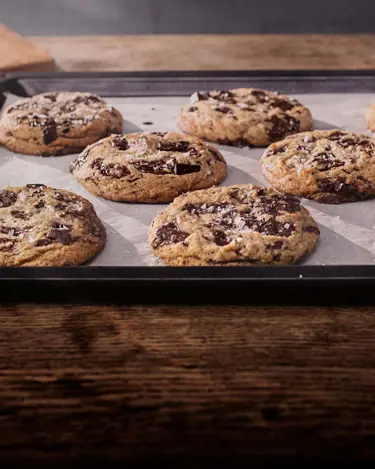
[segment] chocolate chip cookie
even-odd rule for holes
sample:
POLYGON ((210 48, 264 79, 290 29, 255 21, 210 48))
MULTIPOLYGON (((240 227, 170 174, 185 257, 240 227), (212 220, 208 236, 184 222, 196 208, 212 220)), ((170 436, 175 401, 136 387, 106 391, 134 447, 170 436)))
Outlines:
POLYGON ((207 265, 292 264, 310 253, 318 242, 320 232, 316 223, 305 208, 301 206, 299 200, 293 197, 281 195, 270 189, 244 184, 197 191, 179 197, 153 220, 149 233, 149 242, 154 254, 167 264, 172 265, 202 266, 207 265))
POLYGON ((80 183, 92 193, 114 201, 153 203, 164 203, 169 202, 182 193, 189 191, 210 187, 221 182, 226 177, 226 163, 219 151, 196 138, 185 136, 177 133, 167 132, 146 133, 138 132, 125 135, 110 136, 88 147, 71 165, 71 171, 80 183))
POLYGON ((112 133, 118 133, 122 131, 122 117, 119 111, 107 105, 105 101, 95 95, 89 93, 67 92, 46 93, 20 100, 6 108, 0 119, 0 143, 13 152, 45 156, 58 155, 79 152, 88 145, 112 133))
POLYGON ((106 232, 91 203, 85 199, 73 193, 63 190, 58 190, 39 184, 30 184, 24 187, 10 187, 0 191, 0 266, 57 266, 80 265, 94 256, 104 248, 106 237, 106 232))
POLYGON ((368 136, 339 130, 319 131, 302 133, 271 145, 264 153, 261 160, 264 175, 273 187, 282 192, 308 198, 322 203, 335 204, 364 200, 375 196, 375 141, 368 136))
POLYGON ((223 91, 197 92, 193 94, 188 105, 183 106, 178 116, 178 126, 185 133, 225 145, 240 146, 266 146, 271 143, 282 139, 288 135, 312 129, 312 117, 310 111, 296 100, 278 93, 254 88, 240 88, 223 91))

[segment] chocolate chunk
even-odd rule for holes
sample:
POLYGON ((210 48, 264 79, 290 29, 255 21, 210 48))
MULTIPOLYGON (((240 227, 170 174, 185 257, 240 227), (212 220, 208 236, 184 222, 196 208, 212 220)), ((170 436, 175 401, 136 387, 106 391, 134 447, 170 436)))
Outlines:
POLYGON ((342 140, 338 139, 336 140, 336 144, 343 148, 347 148, 353 146, 358 145, 358 139, 357 141, 351 138, 347 138, 342 140))
POLYGON ((175 167, 175 174, 180 175, 188 174, 200 171, 201 167, 200 165, 189 164, 181 163, 177 163, 175 167))
POLYGON ((145 121, 141 124, 146 125, 153 125, 153 122, 151 121, 145 121))
POLYGON ((45 201, 43 200, 41 200, 37 202, 34 206, 34 208, 39 209, 43 208, 45 205, 45 201))
POLYGON ((26 187, 32 189, 46 188, 47 186, 43 184, 27 184, 26 187))
POLYGON ((215 160, 220 161, 222 161, 222 159, 220 155, 217 151, 210 148, 209 147, 209 152, 214 156, 215 160))
POLYGON ((103 159, 98 158, 93 161, 91 165, 92 168, 98 170, 102 175, 107 177, 119 179, 124 177, 130 174, 129 170, 124 166, 117 163, 112 163, 105 165, 103 159))
POLYGON ((30 227, 12 227, 1 225, 0 226, 0 233, 7 234, 8 234, 11 236, 17 237, 32 228, 30 227))
POLYGON ((286 116, 282 119, 276 116, 271 117, 266 120, 272 124, 272 128, 267 130, 269 137, 274 141, 280 140, 290 133, 294 133, 299 132, 300 128, 300 124, 298 120, 291 116, 286 116))
POLYGON ((175 222, 170 222, 160 227, 156 232, 155 238, 153 242, 153 247, 156 248, 161 246, 166 245, 182 242, 189 236, 189 233, 180 230, 175 222))
POLYGON ((43 135, 43 143, 47 145, 51 143, 57 139, 57 125, 54 119, 50 118, 47 118, 45 122, 42 129, 43 135))
POLYGON ((196 98, 196 101, 208 100, 209 96, 209 93, 205 92, 196 92, 193 96, 197 97, 196 98))
POLYGON ((278 98, 271 99, 270 104, 270 106, 273 108, 278 108, 285 112, 286 111, 293 109, 295 106, 295 105, 288 101, 284 99, 278 98))
POLYGON ((280 241, 277 241, 270 246, 274 249, 281 249, 283 245, 283 241, 279 240, 280 241))
POLYGON ((215 111, 220 112, 225 114, 234 112, 232 110, 232 109, 226 106, 220 106, 222 107, 217 107, 213 108, 215 111))
POLYGON ((65 210, 67 207, 67 205, 63 203, 59 203, 57 204, 53 207, 57 210, 65 210))
POLYGON ((51 239, 43 238, 39 240, 35 243, 35 246, 44 246, 52 244, 52 240, 51 239))
POLYGON ((196 106, 192 106, 190 107, 189 107, 188 111, 191 112, 195 112, 198 108, 196 106))
POLYGON ((166 132, 152 132, 151 135, 156 135, 162 137, 163 137, 168 133, 166 132))
POLYGON ((316 168, 321 171, 326 171, 334 167, 340 167, 344 165, 344 162, 337 159, 336 158, 332 153, 326 153, 322 152, 314 157, 313 161, 317 163, 316 168))
POLYGON ((101 102, 101 99, 94 95, 89 95, 91 96, 83 96, 85 97, 80 96, 76 97, 73 101, 73 102, 78 104, 83 103, 86 105, 90 106, 91 104, 101 102))
POLYGON ((18 241, 15 239, 13 239, 2 237, 0 239, 0 252, 11 252, 18 241))
POLYGON ((334 131, 328 138, 329 140, 334 141, 340 140, 347 135, 343 132, 339 131, 334 131))
POLYGON ((254 209, 259 208, 260 211, 271 215, 277 216, 282 212, 295 213, 300 211, 300 202, 296 197, 286 195, 282 196, 274 195, 269 196, 261 196, 259 200, 255 200, 254 205, 254 209))
POLYGON ((256 218, 251 211, 246 213, 246 211, 241 213, 241 216, 245 224, 251 231, 255 231, 266 235, 288 237, 295 231, 295 227, 293 223, 287 222, 279 222, 272 218, 267 220, 256 218))
POLYGON ((263 103, 269 101, 269 96, 264 92, 260 90, 253 90, 251 93, 257 100, 259 103, 263 103))
POLYGON ((332 194, 332 197, 324 197, 323 203, 338 203, 346 201, 354 201, 363 199, 368 197, 368 194, 360 194, 354 184, 347 184, 344 178, 338 178, 334 182, 327 178, 322 178, 317 181, 317 183, 319 190, 325 193, 332 194))
POLYGON ((214 230, 216 231, 213 231, 214 242, 219 246, 224 246, 230 243, 230 241, 224 232, 222 231, 214 230))
POLYGON ((15 192, 6 190, 2 190, 4 191, 0 191, 0 208, 5 207, 11 206, 12 205, 16 202, 17 198, 17 194, 15 192))
POLYGON ((161 151, 166 151, 183 152, 183 153, 188 151, 190 143, 187 141, 180 141, 178 142, 158 142, 157 145, 157 149, 161 151))
POLYGON ((204 204, 186 204, 182 209, 192 214, 203 214, 222 213, 224 212, 227 213, 236 209, 234 206, 227 203, 215 203, 209 204, 208 202, 204 204))
POLYGON ((26 220, 30 218, 30 215, 26 214, 24 211, 16 210, 12 210, 11 213, 12 216, 17 219, 26 220))
POLYGON ((279 262, 281 258, 281 255, 279 254, 275 254, 277 255, 273 255, 272 259, 274 260, 272 261, 279 262))
POLYGON ((71 244, 72 241, 70 233, 70 228, 63 225, 62 225, 55 223, 55 227, 52 228, 46 236, 47 239, 52 241, 53 242, 61 243, 62 244, 67 245, 71 244))
POLYGON ((70 127, 65 127, 62 129, 62 133, 66 134, 70 131, 70 127))
POLYGON ((44 99, 47 99, 53 102, 56 102, 57 98, 57 95, 53 93, 49 93, 51 94, 46 94, 44 95, 44 99))
POLYGON ((303 231, 305 232, 314 233, 318 235, 320 235, 320 232, 318 228, 314 226, 310 225, 312 226, 309 226, 303 227, 303 231))
POLYGON ((111 145, 116 148, 122 151, 129 149, 129 144, 125 137, 123 136, 115 136, 111 142, 111 145))

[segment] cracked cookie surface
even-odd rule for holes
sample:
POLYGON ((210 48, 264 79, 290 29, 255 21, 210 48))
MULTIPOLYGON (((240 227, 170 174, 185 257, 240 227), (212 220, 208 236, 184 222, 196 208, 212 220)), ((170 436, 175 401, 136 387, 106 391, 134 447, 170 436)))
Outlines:
POLYGON ((167 264, 193 266, 216 265, 292 264, 306 256, 313 250, 319 239, 319 228, 314 220, 296 198, 282 195, 271 189, 244 184, 197 191, 180 196, 153 220, 149 233, 149 242, 154 254, 167 264))
POLYGON ((190 137, 172 132, 164 132, 148 133, 138 132, 124 135, 113 135, 90 146, 75 160, 71 163, 70 170, 79 182, 92 193, 114 201, 153 203, 164 203, 172 201, 176 196, 188 191, 210 187, 219 183, 225 178, 227 168, 225 160, 218 150, 196 138, 190 137))
POLYGON ((359 134, 338 130, 330 131, 317 131, 302 133, 298 135, 289 137, 268 147, 262 156, 261 161, 264 176, 274 188, 282 192, 311 199, 321 203, 336 204, 368 199, 375 197, 375 141, 367 135, 359 134))
POLYGON ((60 155, 79 152, 88 145, 108 135, 122 131, 122 116, 119 111, 110 106, 102 98, 90 93, 68 92, 50 92, 19 100, 6 108, 0 119, 0 144, 12 151, 20 153, 44 156, 60 155))
POLYGON ((178 118, 178 126, 184 133, 225 145, 240 146, 266 146, 271 143, 282 139, 288 135, 312 129, 312 119, 310 111, 296 100, 276 92, 252 88, 240 88, 221 91, 199 92, 194 93, 190 99, 190 104, 185 105, 181 108, 178 118))
POLYGON ((106 232, 91 203, 82 197, 68 191, 47 187, 41 184, 30 184, 23 187, 9 187, 0 191, 0 266, 57 266, 80 265, 93 257, 104 248, 106 237, 106 232))

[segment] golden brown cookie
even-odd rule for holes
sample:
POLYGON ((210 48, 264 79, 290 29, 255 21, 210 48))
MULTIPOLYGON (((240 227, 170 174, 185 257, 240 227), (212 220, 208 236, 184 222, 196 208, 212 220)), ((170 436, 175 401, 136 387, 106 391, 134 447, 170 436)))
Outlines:
POLYGON ((92 193, 114 201, 119 201, 153 203, 163 203, 172 201, 175 197, 185 192, 213 186, 221 182, 226 177, 226 163, 219 151, 196 138, 185 136, 177 133, 169 132, 144 133, 138 132, 132 134, 112 136, 102 140, 88 147, 71 165, 71 171, 80 183, 92 193))
POLYGON ((122 131, 122 117, 119 111, 107 105, 105 101, 97 96, 90 93, 66 92, 52 92, 38 95, 20 100, 5 109, 0 119, 0 143, 13 152, 45 156, 58 155, 79 152, 88 145, 112 133, 118 133, 122 131))
POLYGON ((189 104, 182 107, 178 117, 178 127, 188 135, 192 135, 221 144, 241 147, 246 146, 266 146, 271 143, 282 139, 288 135, 312 129, 312 117, 310 111, 296 100, 274 92, 251 88, 241 88, 224 91, 198 92, 193 94, 189 104))
POLYGON ((40 184, 30 184, 24 187, 10 187, 0 191, 0 266, 56 266, 79 265, 92 258, 104 248, 106 237, 106 232, 91 203, 85 199, 73 193, 63 190, 50 188, 40 184))
POLYGON ((269 146, 262 156, 261 161, 264 176, 274 188, 282 192, 308 198, 323 203, 335 204, 368 199, 375 196, 375 142, 369 136, 338 130, 330 131, 316 131, 303 133, 293 136, 269 146))
POLYGON ((307 255, 313 250, 319 239, 319 230, 316 223, 305 208, 301 206, 299 200, 292 197, 281 195, 270 189, 244 184, 196 191, 179 197, 154 219, 149 232, 149 242, 154 254, 168 265, 202 266, 208 265, 292 264, 307 255))

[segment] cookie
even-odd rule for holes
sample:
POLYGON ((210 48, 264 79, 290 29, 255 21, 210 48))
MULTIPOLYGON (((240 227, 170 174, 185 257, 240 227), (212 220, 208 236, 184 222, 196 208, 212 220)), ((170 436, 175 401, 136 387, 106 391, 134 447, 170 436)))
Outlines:
POLYGON ((370 132, 375 132, 375 103, 367 108, 365 114, 367 125, 367 127, 372 131, 370 132))
POLYGON ((110 200, 118 201, 152 203, 164 203, 169 202, 182 193, 189 191, 210 187, 221 182, 226 177, 226 163, 219 151, 198 139, 171 132, 139 133, 112 136, 102 140, 88 147, 76 160, 71 163, 71 171, 80 183, 93 194, 98 195, 110 200))
POLYGON ((274 188, 282 192, 308 198, 321 203, 336 204, 368 199, 375 196, 375 141, 368 136, 339 130, 319 131, 302 133, 271 145, 264 153, 261 159, 264 176, 274 188))
POLYGON ((104 248, 106 237, 106 232, 91 203, 85 199, 73 193, 63 190, 58 190, 39 184, 30 184, 24 187, 10 187, 0 191, 0 266, 57 266, 80 265, 94 256, 104 248))
POLYGON ((252 185, 243 184, 197 191, 179 197, 153 220, 149 233, 149 242, 154 254, 167 264, 176 266, 181 265, 194 266, 219 265, 292 264, 310 253, 318 242, 319 232, 317 225, 306 209, 301 206, 299 200, 293 197, 281 195, 272 190, 252 185))
POLYGON ((187 134, 192 135, 221 144, 241 147, 246 146, 266 146, 273 142, 283 139, 288 135, 312 129, 312 117, 310 111, 296 100, 275 92, 251 88, 241 88, 224 91, 198 92, 193 94, 188 105, 183 106, 178 117, 178 127, 187 134))
POLYGON ((112 133, 118 133, 122 131, 122 117, 119 111, 107 105, 105 101, 95 95, 89 93, 67 92, 52 92, 38 95, 20 100, 6 108, 0 119, 0 143, 10 150, 19 153, 46 156, 78 153, 88 145, 112 133))

